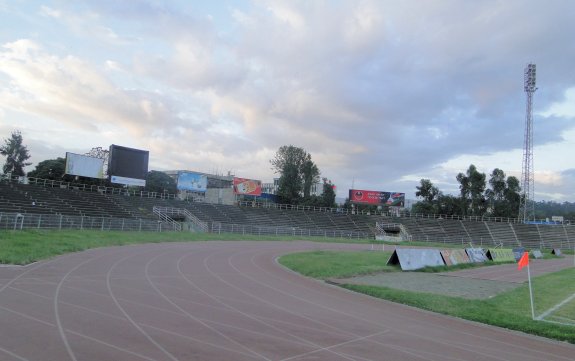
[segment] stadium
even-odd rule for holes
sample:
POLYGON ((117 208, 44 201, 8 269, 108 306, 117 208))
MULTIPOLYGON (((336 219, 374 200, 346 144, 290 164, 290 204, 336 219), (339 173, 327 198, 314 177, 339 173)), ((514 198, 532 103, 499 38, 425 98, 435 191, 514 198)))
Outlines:
POLYGON ((4 26, 0 38, 0 160, 5 160, 0 175, 0 361, 542 361, 575 360, 575 202, 575 159, 575 79, 571 64, 574 2, 494 2, 297 1, 43 1, 0 1, 0 18, 4 26))
MULTIPOLYGON (((235 185, 248 180, 231 176, 221 176, 179 171, 167 173, 178 179, 179 194, 146 192, 119 186, 111 187, 71 183, 44 179, 4 176, 0 185, 0 229, 83 229, 133 231, 196 231, 200 232, 332 237, 375 239, 391 241, 421 241, 465 246, 471 244, 487 247, 542 249, 572 249, 575 244, 575 227, 568 222, 558 222, 546 220, 524 222, 517 219, 480 217, 412 214, 394 206, 389 212, 362 212, 341 208, 310 207, 269 202, 262 195, 261 182, 255 181, 253 190, 239 192, 235 185)), ((73 171, 71 166, 66 167, 72 175, 100 177, 106 173, 110 174, 110 178, 125 185, 142 185, 148 171, 148 152, 113 145, 110 152, 111 156, 107 173, 102 169, 105 160, 68 153, 68 161, 84 171, 73 171)))

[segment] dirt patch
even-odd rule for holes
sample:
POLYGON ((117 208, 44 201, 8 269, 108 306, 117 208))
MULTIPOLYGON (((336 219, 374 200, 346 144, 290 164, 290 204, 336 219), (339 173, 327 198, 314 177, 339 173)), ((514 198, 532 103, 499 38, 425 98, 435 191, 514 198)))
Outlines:
POLYGON ((354 284, 386 287, 404 290, 460 297, 470 299, 488 299, 500 293, 511 290, 521 285, 521 284, 499 281, 452 277, 442 275, 416 272, 390 272, 343 279, 333 279, 328 281, 338 284, 354 284))

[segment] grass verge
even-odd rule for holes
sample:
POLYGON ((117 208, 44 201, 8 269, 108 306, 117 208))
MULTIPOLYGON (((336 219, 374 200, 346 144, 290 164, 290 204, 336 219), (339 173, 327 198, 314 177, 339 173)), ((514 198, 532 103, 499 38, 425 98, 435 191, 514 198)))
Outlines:
POLYGON ((350 243, 369 243, 371 240, 333 238, 289 236, 262 236, 252 235, 179 232, 129 232, 74 230, 61 231, 39 230, 26 230, 22 231, 0 231, 0 264, 11 264, 22 265, 63 254, 72 252, 76 252, 98 247, 117 246, 142 243, 179 242, 208 241, 212 240, 235 241, 239 240, 252 241, 272 241, 277 240, 286 241, 305 240, 317 242, 350 243))
MULTIPOLYGON (((575 327, 560 325, 531 320, 529 292, 527 284, 485 300, 473 300, 441 295, 414 292, 383 287, 345 284, 342 287, 371 296, 452 316, 568 342, 575 344, 575 327)), ((307 276, 323 279, 348 277, 365 273, 389 271, 383 260, 388 260, 383 253, 355 252, 305 252, 307 253, 292 254, 281 257, 279 261, 282 265, 307 276)), ((575 292, 575 267, 557 272, 533 278, 534 301, 537 315, 560 302, 575 292)))
POLYGON ((395 272, 398 268, 391 266, 387 266, 386 263, 392 253, 387 251, 383 252, 345 252, 323 251, 311 251, 313 252, 294 253, 283 256, 278 260, 281 264, 302 274, 310 277, 323 279, 330 278, 343 278, 357 275, 361 275, 385 271, 388 272, 395 272))

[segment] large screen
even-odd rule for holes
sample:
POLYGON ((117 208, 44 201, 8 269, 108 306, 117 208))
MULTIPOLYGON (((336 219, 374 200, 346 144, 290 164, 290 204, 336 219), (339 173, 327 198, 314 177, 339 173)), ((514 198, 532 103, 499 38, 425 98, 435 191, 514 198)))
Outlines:
POLYGON ((89 177, 94 178, 104 178, 104 172, 103 168, 104 164, 104 159, 98 158, 67 152, 66 155, 65 174, 77 176, 89 177))
POLYGON ((234 177, 233 182, 233 188, 235 194, 260 196, 262 193, 261 185, 261 181, 257 180, 248 179, 242 178, 238 178, 234 177))
POLYGON ((179 172, 177 182, 177 190, 185 190, 195 192, 206 192, 207 188, 207 175, 191 172, 179 172))
POLYGON ((145 186, 145 180, 147 176, 148 170, 149 152, 144 150, 135 149, 116 145, 111 145, 110 147, 108 167, 108 174, 112 183, 124 184, 129 185, 145 186))
POLYGON ((393 206, 404 207, 405 201, 405 193, 393 192, 386 192, 363 190, 349 189, 349 198, 351 202, 356 203, 379 205, 384 205, 393 206))

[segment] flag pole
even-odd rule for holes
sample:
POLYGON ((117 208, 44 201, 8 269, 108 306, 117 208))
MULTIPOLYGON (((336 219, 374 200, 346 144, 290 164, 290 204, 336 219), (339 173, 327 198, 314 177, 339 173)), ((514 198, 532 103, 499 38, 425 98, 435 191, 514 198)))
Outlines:
POLYGON ((535 320, 534 304, 533 299, 532 287, 530 273, 530 266, 528 262, 527 266, 528 276, 528 280, 530 297, 531 307, 532 319, 535 320))

